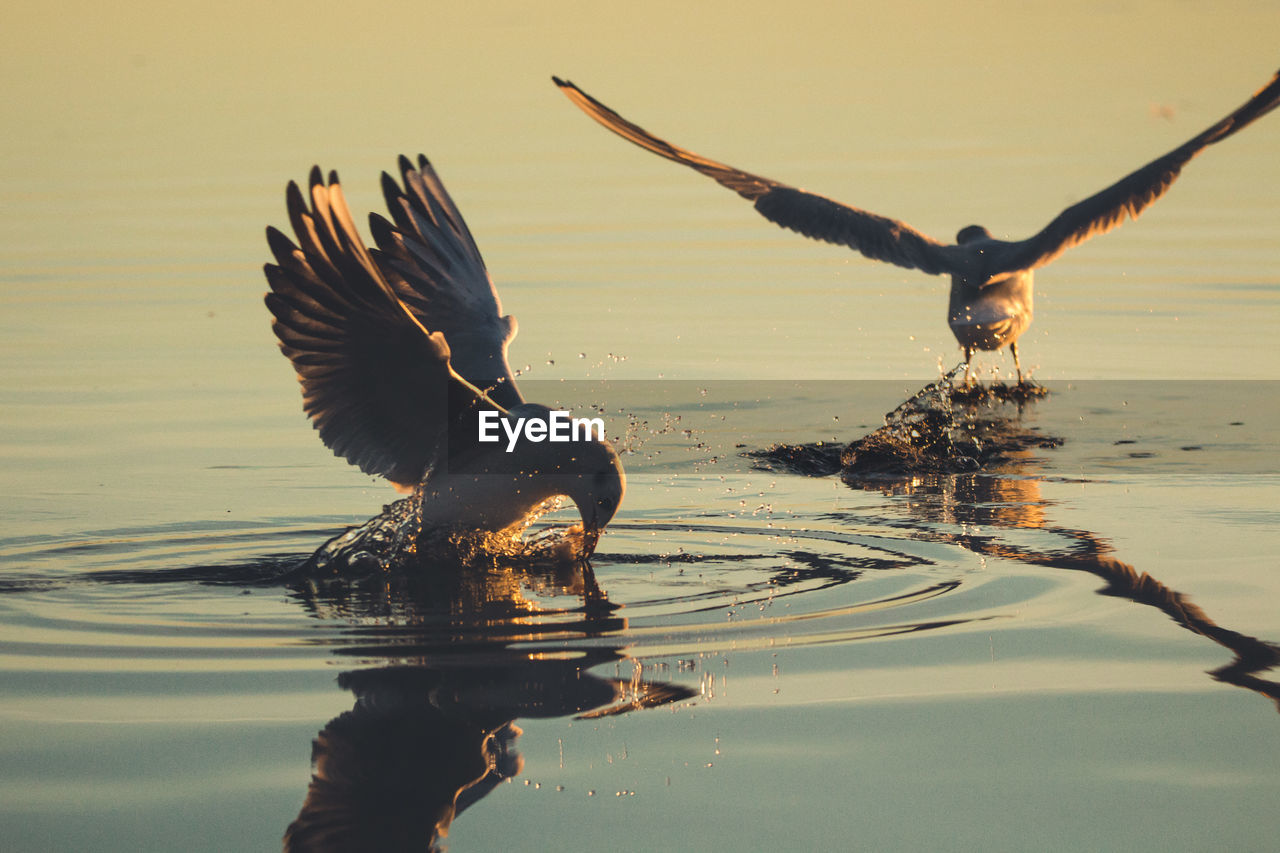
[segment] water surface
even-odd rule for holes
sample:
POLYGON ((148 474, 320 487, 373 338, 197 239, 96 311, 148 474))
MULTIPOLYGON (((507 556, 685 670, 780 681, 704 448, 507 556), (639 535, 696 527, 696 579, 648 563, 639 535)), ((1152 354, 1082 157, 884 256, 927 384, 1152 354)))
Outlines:
POLYGON ((1017 236, 1220 117, 1274 73, 1275 4, 1244 1, 1216 7, 1100 4, 858 7, 647 4, 620 9, 482 4, 461 11, 391 4, 358 12, 287 3, 270 8, 133 6, 122 16, 83 3, 20 6, 2 38, 4 132, 0 136, 0 671, 0 822, 8 849, 272 849, 319 817, 423 845, 459 788, 461 811, 440 843, 452 850, 650 848, 1272 849, 1279 791, 1276 366, 1280 284, 1275 116, 1204 154, 1141 220, 1069 253, 1038 276, 1038 316, 1021 350, 1051 396, 1007 415, 1027 433, 1055 438, 986 473, 856 483, 759 468, 743 452, 780 442, 851 441, 959 357, 943 321, 944 284, 773 228, 730 193, 605 135, 554 91, 549 75, 565 75, 655 131, 710 156, 911 222, 941 239, 974 220, 1017 236), (354 209, 377 208, 377 173, 419 149, 432 157, 474 230, 508 310, 522 323, 511 354, 529 398, 605 407, 613 435, 629 435, 628 496, 592 567, 608 606, 584 604, 582 575, 513 565, 316 583, 288 573, 326 538, 375 514, 395 493, 332 457, 312 433, 261 303, 265 224, 284 225, 283 186, 317 162, 340 171, 354 209), (313 769, 364 783, 316 790, 313 769))

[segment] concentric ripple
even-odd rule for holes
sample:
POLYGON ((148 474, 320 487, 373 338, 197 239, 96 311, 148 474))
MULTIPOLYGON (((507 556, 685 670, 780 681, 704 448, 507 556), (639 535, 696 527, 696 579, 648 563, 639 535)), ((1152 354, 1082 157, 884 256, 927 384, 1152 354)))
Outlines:
POLYGON ((967 595, 982 584, 965 549, 914 539, 898 530, 882 535, 825 528, 785 529, 752 520, 734 524, 660 521, 613 524, 592 565, 497 565, 326 579, 301 576, 291 570, 305 559, 305 549, 334 531, 307 523, 283 524, 270 529, 189 525, 180 530, 112 531, 78 541, 11 542, 0 545, 12 564, 1 598, 5 670, 132 668, 311 668, 330 654, 349 659, 456 667, 525 659, 666 656, 900 636, 994 618, 991 595, 967 595))
MULTIPOLYGON (((311 520, 286 520, 260 526, 187 525, 169 530, 112 530, 84 537, 0 542, 0 552, 12 566, 0 591, 0 670, 9 673, 176 673, 303 674, 319 667, 410 667, 468 683, 541 685, 553 693, 587 669, 609 663, 684 660, 749 651, 989 631, 1030 618, 1042 623, 1077 619, 1100 578, 1107 592, 1162 611, 1184 627, 1231 650, 1238 660, 1217 677, 1239 682, 1280 659, 1273 646, 1220 628, 1180 595, 1114 558, 1106 544, 1087 532, 1048 525, 1017 481, 966 482, 944 477, 898 496, 907 514, 886 514, 882 503, 788 519, 766 518, 625 521, 612 524, 591 566, 563 561, 422 566, 420 571, 322 577, 299 572, 311 550, 337 531, 311 520), (990 492, 997 485, 1027 500, 972 501, 968 491, 990 492)), ((614 679, 616 695, 635 697, 645 684, 614 679)), ((528 534, 553 540, 559 532, 548 520, 528 534)))

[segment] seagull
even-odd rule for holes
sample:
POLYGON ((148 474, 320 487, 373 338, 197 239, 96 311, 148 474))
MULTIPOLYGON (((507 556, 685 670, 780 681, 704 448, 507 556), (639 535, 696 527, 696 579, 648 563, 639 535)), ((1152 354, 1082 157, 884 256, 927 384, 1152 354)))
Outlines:
POLYGON ((264 297, 281 350, 297 371, 306 411, 325 445, 369 475, 380 475, 419 498, 421 528, 496 532, 519 524, 547 500, 563 495, 575 502, 583 523, 582 559, 592 555, 603 527, 613 518, 625 491, 625 474, 615 450, 598 432, 573 441, 508 441, 503 431, 523 419, 549 421, 551 409, 523 400, 506 359, 508 346, 518 330, 515 317, 503 315, 500 300, 469 229, 431 164, 420 154, 416 168, 408 158, 400 157, 401 184, 384 171, 381 186, 392 220, 371 213, 369 223, 377 249, 367 249, 356 228, 335 171, 324 181, 318 165, 310 171, 308 201, 296 182, 289 182, 286 193, 288 214, 298 245, 273 226, 265 234, 275 262, 264 265, 270 292, 264 297), (482 443, 480 426, 485 414, 502 439, 482 443))
POLYGON ((631 122, 568 81, 553 76, 553 81, 572 102, 606 128, 648 151, 698 171, 752 202, 761 216, 812 239, 847 246, 869 258, 928 273, 952 276, 947 321, 964 352, 966 379, 974 350, 997 350, 1008 345, 1020 384, 1023 380, 1016 342, 1033 319, 1033 271, 1089 238, 1116 228, 1128 217, 1135 218, 1168 190, 1184 166, 1206 147, 1227 138, 1280 104, 1280 72, 1240 107, 1193 138, 1095 194, 1067 208, 1035 235, 1017 242, 997 239, 982 225, 969 225, 958 232, 955 244, 941 243, 906 224, 712 160, 664 141, 631 122))

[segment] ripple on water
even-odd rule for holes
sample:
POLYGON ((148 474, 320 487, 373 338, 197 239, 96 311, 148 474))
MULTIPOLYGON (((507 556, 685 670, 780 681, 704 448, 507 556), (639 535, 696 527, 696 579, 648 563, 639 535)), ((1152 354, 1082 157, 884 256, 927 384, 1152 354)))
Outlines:
POLYGON ((456 667, 516 655, 594 659, 603 650, 632 657, 689 656, 723 651, 877 639, 951 628, 1007 615, 1008 604, 1044 592, 1041 583, 1003 594, 975 593, 996 580, 973 569, 973 555, 959 546, 915 537, 908 531, 850 532, 829 524, 789 529, 747 518, 740 523, 626 522, 613 524, 588 572, 571 564, 531 566, 499 563, 446 572, 390 573, 322 579, 291 574, 309 547, 334 531, 301 523, 268 529, 189 526, 183 530, 119 531, 86 540, 9 543, 5 554, 16 564, 0 593, 3 668, 9 671, 118 669, 183 671, 312 669, 334 655, 386 662, 449 661, 456 667))

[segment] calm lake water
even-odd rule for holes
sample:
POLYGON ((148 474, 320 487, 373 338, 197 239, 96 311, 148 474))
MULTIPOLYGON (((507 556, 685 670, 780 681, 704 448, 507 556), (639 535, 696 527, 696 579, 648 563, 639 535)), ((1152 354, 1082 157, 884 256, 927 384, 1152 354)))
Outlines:
MULTIPOLYGON (((548 79, 564 75, 653 131, 709 156, 905 220, 940 239, 977 220, 999 235, 1029 235, 1068 205, 1191 136, 1240 103, 1276 71, 1280 9, 1272 3, 899 4, 624 5, 317 6, 21 4, 0 36, 0 306, 0 837, 5 850, 259 850, 325 827, 353 827, 364 849, 423 849, 460 789, 448 850, 745 849, 1274 849, 1280 797, 1280 367, 1280 117, 1272 115, 1191 163, 1171 192, 1137 222, 1070 252, 1038 275, 1037 318, 1021 349, 1049 397, 1000 412, 1028 442, 992 472, 860 483, 761 468, 742 453, 781 442, 850 442, 960 357, 944 321, 946 284, 777 230, 725 189, 610 136, 569 105, 548 79), (286 573, 329 537, 376 514, 395 493, 330 455, 312 432, 262 306, 265 224, 285 225, 283 186, 316 163, 340 170, 353 210, 379 209, 378 173, 418 150, 431 156, 473 229, 507 309, 521 321, 511 357, 530 400, 602 407, 627 452, 628 495, 592 566, 609 605, 584 607, 580 573, 525 566, 426 566, 420 576, 313 583, 286 573)), ((983 375, 1009 363, 988 353, 983 375)))

